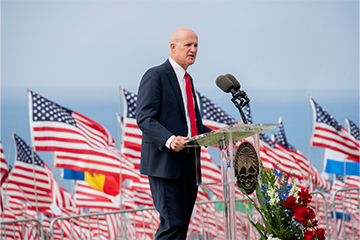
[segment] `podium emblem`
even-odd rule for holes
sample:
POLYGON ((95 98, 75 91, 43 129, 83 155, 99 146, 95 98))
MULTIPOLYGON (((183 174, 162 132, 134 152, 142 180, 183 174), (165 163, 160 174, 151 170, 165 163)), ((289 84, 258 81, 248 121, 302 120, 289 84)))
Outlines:
POLYGON ((238 148, 234 159, 234 163, 235 175, 237 179, 237 184, 239 188, 243 188, 247 194, 253 193, 256 187, 255 183, 259 174, 259 162, 257 154, 255 149, 251 143, 247 142, 242 142, 238 148))

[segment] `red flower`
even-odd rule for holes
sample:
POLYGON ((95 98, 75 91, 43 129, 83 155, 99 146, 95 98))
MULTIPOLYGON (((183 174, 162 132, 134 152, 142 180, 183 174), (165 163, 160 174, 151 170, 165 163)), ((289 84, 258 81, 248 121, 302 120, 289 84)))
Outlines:
POLYGON ((318 238, 319 239, 326 239, 325 236, 325 230, 322 228, 317 229, 315 230, 316 234, 316 235, 318 238))
POLYGON ((286 208, 291 209, 289 210, 295 211, 297 206, 297 202, 296 204, 297 199, 295 197, 291 196, 289 196, 285 202, 283 199, 283 202, 286 208))
POLYGON ((315 239, 315 235, 313 231, 311 230, 306 230, 304 233, 304 239, 306 240, 310 240, 315 239))
POLYGON ((319 221, 316 220, 312 221, 312 225, 313 227, 317 227, 318 226, 318 222, 319 221))
POLYGON ((299 198, 300 202, 302 202, 305 204, 311 203, 310 202, 312 198, 312 197, 309 193, 308 189, 306 189, 302 187, 301 186, 301 190, 297 193, 299 193, 299 198))
POLYGON ((309 213, 308 217, 309 217, 310 220, 315 218, 316 216, 315 212, 314 211, 311 207, 308 207, 309 213))
POLYGON ((307 226, 307 221, 315 217, 315 214, 313 210, 312 209, 305 206, 299 206, 296 210, 294 214, 295 217, 297 221, 301 222, 303 226, 307 226))

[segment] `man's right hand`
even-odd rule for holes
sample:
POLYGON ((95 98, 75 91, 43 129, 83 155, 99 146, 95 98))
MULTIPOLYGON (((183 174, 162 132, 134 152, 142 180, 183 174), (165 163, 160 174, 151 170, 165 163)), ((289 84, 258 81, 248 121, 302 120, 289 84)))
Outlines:
POLYGON ((171 149, 176 152, 179 152, 185 148, 187 144, 186 140, 190 139, 189 138, 189 137, 176 136, 171 142, 170 145, 171 149))

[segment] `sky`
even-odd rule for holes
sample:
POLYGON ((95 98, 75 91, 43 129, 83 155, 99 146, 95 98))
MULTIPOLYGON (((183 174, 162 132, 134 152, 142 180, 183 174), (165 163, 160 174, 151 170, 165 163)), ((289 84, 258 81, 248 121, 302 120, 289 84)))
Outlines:
MULTIPOLYGON (((310 95, 344 126, 346 116, 359 126, 359 1, 174 1, 85 1, 81 0, 43 1, 3 1, 1 6, 1 140, 7 161, 14 162, 14 145, 11 141, 11 132, 16 133, 30 145, 30 136, 27 100, 27 88, 71 110, 79 112, 103 125, 111 132, 117 143, 119 138, 116 112, 122 113, 122 104, 119 90, 120 86, 136 94, 141 77, 148 68, 162 63, 168 58, 170 34, 178 27, 189 27, 197 33, 199 40, 198 55, 195 64, 187 69, 195 81, 197 90, 218 104, 235 118, 240 119, 240 115, 231 101, 231 95, 222 92, 215 84, 216 78, 222 74, 231 73, 237 78, 251 100, 250 104, 254 123, 277 123, 280 115, 283 120, 287 140, 307 157, 316 168, 322 169, 322 150, 316 147, 309 147, 313 118, 308 99, 310 95)), ((51 166, 51 153, 38 153, 51 166)), ((59 170, 54 170, 59 179, 59 170)))

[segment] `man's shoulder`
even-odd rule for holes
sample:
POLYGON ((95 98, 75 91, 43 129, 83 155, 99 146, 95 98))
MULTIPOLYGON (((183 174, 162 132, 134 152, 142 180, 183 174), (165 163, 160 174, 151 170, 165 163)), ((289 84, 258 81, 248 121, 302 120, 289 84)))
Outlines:
POLYGON ((151 69, 159 70, 164 69, 169 69, 167 68, 171 67, 171 65, 168 59, 163 63, 150 68, 151 69))
POLYGON ((171 68, 171 64, 170 64, 169 60, 166 60, 165 62, 159 65, 155 66, 154 66, 150 68, 146 71, 145 75, 150 74, 159 74, 161 75, 168 72, 171 68))

